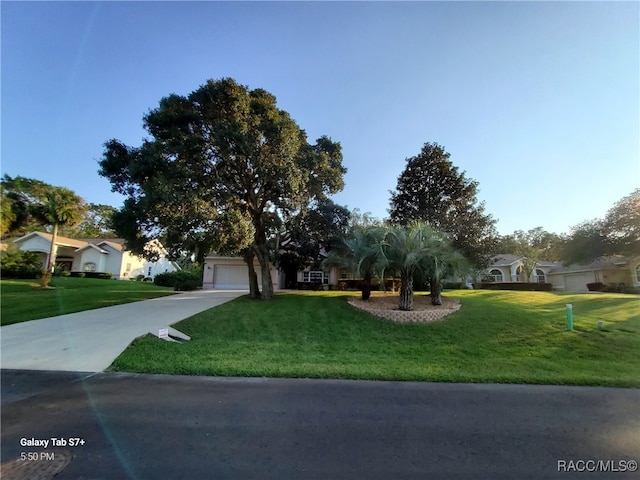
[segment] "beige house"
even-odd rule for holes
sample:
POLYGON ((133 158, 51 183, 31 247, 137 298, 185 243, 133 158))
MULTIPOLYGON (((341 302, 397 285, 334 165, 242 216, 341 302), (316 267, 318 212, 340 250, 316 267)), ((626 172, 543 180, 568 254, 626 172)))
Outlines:
POLYGON ((613 256, 599 258, 586 265, 574 265, 567 267, 560 266, 552 269, 548 275, 549 281, 555 290, 574 292, 588 291, 587 284, 592 283, 599 283, 616 286, 621 285, 640 288, 640 256, 633 257, 613 256))
POLYGON ((550 283, 548 276, 552 269, 560 267, 561 264, 554 262, 542 261, 538 261, 535 268, 528 279, 523 278, 522 257, 509 254, 499 254, 494 259, 493 264, 482 273, 482 277, 483 281, 498 282, 498 283, 507 282, 521 282, 550 283))
MULTIPOLYGON (((149 248, 157 249, 161 259, 155 262, 151 262, 126 250, 124 240, 115 238, 103 239, 74 239, 57 236, 55 250, 55 263, 56 267, 73 272, 108 272, 112 274, 112 278, 121 279, 135 278, 140 275, 151 278, 160 273, 180 270, 177 265, 167 259, 163 248, 158 241, 150 242, 149 248)), ((33 252, 39 255, 43 265, 46 265, 51 246, 52 235, 44 232, 33 232, 17 239, 13 242, 20 250, 33 252)))
MULTIPOLYGON (((203 277, 203 289, 237 289, 248 290, 248 267, 242 257, 228 257, 212 254, 205 258, 203 277)), ((341 280, 354 278, 350 274, 342 273, 337 269, 333 268, 328 272, 310 268, 297 272, 297 283, 319 283, 329 286, 336 286, 341 280)), ((271 264, 270 269, 273 285, 276 290, 285 288, 285 274, 280 270, 271 264)), ((261 268, 257 259, 254 259, 254 265, 260 284, 261 268)))
MULTIPOLYGON (((242 257, 228 257, 212 254, 205 257, 203 275, 203 289, 216 289, 249 290, 248 266, 242 257)), ((275 289, 280 289, 279 272, 274 265, 270 265, 271 278, 275 289)), ((258 258, 254 258, 254 266, 260 285, 261 279, 261 267, 257 259, 258 258)))

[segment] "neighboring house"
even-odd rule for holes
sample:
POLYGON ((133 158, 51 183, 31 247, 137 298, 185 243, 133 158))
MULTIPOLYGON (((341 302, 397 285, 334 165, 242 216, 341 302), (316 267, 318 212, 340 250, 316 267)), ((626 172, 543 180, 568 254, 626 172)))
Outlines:
MULTIPOLYGON (((122 279, 135 278, 140 275, 153 278, 156 274, 178 270, 178 266, 166 258, 166 253, 160 243, 156 241, 149 242, 149 247, 157 250, 160 255, 159 261, 151 262, 126 250, 123 239, 74 239, 57 236, 55 252, 55 264, 58 268, 73 272, 108 272, 112 274, 112 278, 122 279)), ((52 238, 51 234, 40 232, 33 232, 14 240, 14 244, 23 251, 29 251, 38 254, 45 266, 49 254, 52 238)))
POLYGON ((523 278, 522 259, 524 257, 508 254, 499 254, 494 259, 493 263, 482 274, 482 280, 487 281, 500 283, 505 282, 521 282, 550 283, 548 276, 552 269, 561 267, 561 263, 540 260, 536 263, 536 267, 528 279, 523 278))
POLYGON ((588 291, 587 284, 592 283, 601 283, 605 285, 622 285, 640 288, 640 257, 607 256, 599 258, 586 265, 572 265, 567 267, 561 266, 552 268, 548 275, 549 281, 555 290, 575 292, 588 291))

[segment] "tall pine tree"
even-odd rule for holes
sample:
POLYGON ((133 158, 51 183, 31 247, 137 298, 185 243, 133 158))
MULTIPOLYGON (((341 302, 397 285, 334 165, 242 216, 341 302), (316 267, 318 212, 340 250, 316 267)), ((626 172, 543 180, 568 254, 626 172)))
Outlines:
POLYGON ((418 221, 428 222, 432 227, 449 235, 454 248, 464 255, 475 268, 482 269, 488 265, 495 250, 498 236, 495 227, 496 221, 484 211, 484 202, 477 201, 478 182, 465 176, 449 159, 450 155, 444 148, 436 143, 425 143, 419 155, 407 159, 406 168, 399 177, 396 190, 391 195, 389 214, 392 223, 405 226, 418 221))

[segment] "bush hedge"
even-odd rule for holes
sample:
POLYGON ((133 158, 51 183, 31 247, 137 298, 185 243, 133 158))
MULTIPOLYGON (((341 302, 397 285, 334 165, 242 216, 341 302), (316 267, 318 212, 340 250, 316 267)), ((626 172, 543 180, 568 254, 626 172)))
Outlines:
POLYGON ((4 278, 27 279, 34 279, 41 273, 41 261, 37 254, 12 248, 3 252, 0 256, 0 275, 4 278))
POLYGON ((474 284, 475 289, 504 290, 533 291, 552 291, 552 284, 548 283, 522 282, 482 282, 479 284, 474 284))
POLYGON ((167 272, 156 275, 154 279, 154 284, 159 286, 172 287, 177 291, 186 291, 195 290, 202 287, 202 275, 196 271, 189 271, 181 270, 183 271, 167 272))
POLYGON ((112 279, 112 272, 83 272, 73 271, 69 273, 71 277, 85 278, 104 279, 112 279))

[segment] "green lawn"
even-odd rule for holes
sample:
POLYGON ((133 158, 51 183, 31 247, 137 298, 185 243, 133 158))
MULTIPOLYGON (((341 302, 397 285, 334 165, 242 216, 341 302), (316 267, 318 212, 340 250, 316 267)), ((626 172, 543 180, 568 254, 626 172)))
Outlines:
POLYGON ((24 321, 48 317, 114 305, 139 301, 167 295, 175 293, 170 289, 158 287, 151 283, 97 279, 62 277, 54 277, 50 285, 56 288, 48 289, 40 289, 36 280, 0 280, 1 308, 1 325, 7 325, 24 321))
POLYGON ((397 380, 593 385, 640 387, 640 299, 636 296, 613 294, 565 294, 538 292, 455 291, 447 294, 461 298, 463 309, 440 322, 429 324, 396 324, 375 318, 348 305, 343 292, 309 292, 278 295, 269 302, 253 301, 243 297, 180 322, 176 327, 193 337, 187 344, 169 343, 150 336, 136 340, 112 365, 112 370, 142 372, 199 375, 301 377, 397 380), (566 331, 566 303, 573 303, 574 331, 566 331), (598 327, 598 320, 606 322, 602 331, 598 327))

